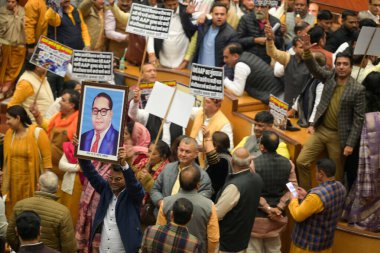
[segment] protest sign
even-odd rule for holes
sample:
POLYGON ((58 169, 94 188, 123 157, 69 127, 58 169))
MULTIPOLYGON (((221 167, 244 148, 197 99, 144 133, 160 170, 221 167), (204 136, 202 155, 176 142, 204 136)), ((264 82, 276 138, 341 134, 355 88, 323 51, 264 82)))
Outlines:
POLYGON ((159 39, 167 39, 172 15, 173 11, 169 9, 157 8, 152 7, 144 5, 133 3, 131 9, 126 30, 126 32, 132 33, 148 37, 151 37, 159 39))
POLYGON ((371 27, 367 27, 363 26, 361 30, 354 50, 354 55, 363 55, 380 56, 380 28, 371 27))
POLYGON ((260 6, 264 6, 277 7, 278 5, 278 1, 274 0, 256 0, 258 1, 254 1, 256 2, 255 5, 260 6))
MULTIPOLYGON (((144 109, 145 107, 147 102, 155 84, 156 83, 140 83, 139 87, 141 92, 141 102, 144 109)), ((177 85, 176 81, 159 81, 162 83, 167 85, 171 87, 175 87, 177 85)))
POLYGON ((149 99, 145 108, 146 111, 152 114, 161 118, 164 118, 167 113, 167 117, 166 120, 186 128, 191 114, 195 99, 194 96, 191 95, 166 85, 159 82, 156 82, 150 95, 149 99), (172 101, 173 93, 174 95, 173 101, 172 101))
POLYGON ((109 81, 113 80, 113 52, 94 52, 86 51, 74 50, 72 61, 73 68, 72 73, 73 76, 79 79, 91 81, 109 81))
POLYGON ((215 67, 197 64, 193 63, 192 66, 192 70, 190 83, 190 87, 192 94, 212 98, 219 99, 223 99, 224 95, 223 83, 224 75, 224 71, 222 67, 215 67))
POLYGON ((270 113, 273 115, 274 119, 274 126, 280 129, 285 130, 286 130, 287 122, 287 113, 289 106, 288 104, 271 94, 269 99, 269 103, 270 113))
POLYGON ((71 61, 73 50, 66 46, 48 38, 43 36, 41 36, 33 54, 30 60, 31 63, 47 70, 62 77, 66 76, 67 66, 71 61))

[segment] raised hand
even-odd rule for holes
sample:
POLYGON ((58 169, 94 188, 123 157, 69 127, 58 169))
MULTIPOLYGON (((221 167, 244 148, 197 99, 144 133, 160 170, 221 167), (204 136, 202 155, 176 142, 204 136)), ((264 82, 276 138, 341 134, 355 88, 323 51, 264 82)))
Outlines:
POLYGON ((194 13, 197 6, 197 4, 195 0, 189 0, 187 1, 183 4, 187 6, 186 9, 186 13, 190 14, 194 13))
POLYGON ((267 41, 268 40, 273 40, 274 38, 274 36, 271 25, 269 23, 267 24, 266 24, 264 29, 267 41))

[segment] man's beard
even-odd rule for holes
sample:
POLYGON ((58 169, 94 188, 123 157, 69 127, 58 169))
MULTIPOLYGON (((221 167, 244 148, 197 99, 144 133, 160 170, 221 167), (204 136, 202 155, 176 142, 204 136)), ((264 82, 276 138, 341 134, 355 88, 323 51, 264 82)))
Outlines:
POLYGON ((261 20, 265 19, 265 13, 263 12, 255 12, 256 19, 261 20))

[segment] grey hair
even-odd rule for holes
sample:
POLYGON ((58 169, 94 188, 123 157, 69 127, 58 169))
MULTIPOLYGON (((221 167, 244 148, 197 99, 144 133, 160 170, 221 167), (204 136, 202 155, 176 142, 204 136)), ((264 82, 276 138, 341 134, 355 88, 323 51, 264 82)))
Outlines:
POLYGON ((251 162, 252 158, 253 157, 249 156, 245 158, 241 158, 239 157, 234 153, 232 156, 232 160, 234 165, 236 165, 236 166, 241 168, 245 167, 249 167, 249 166, 251 162))
POLYGON ((194 138, 190 137, 186 136, 188 137, 183 138, 180 142, 180 143, 184 143, 188 145, 191 144, 193 144, 196 148, 198 147, 198 143, 197 142, 194 138))
POLYGON ((40 189, 41 191, 53 194, 57 192, 58 188, 58 178, 56 174, 50 171, 47 171, 43 173, 39 178, 40 189))

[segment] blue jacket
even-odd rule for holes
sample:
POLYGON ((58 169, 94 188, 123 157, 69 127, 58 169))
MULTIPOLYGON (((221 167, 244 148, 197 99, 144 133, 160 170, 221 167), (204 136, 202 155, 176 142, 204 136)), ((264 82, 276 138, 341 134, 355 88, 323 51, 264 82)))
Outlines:
MULTIPOLYGON (((98 153, 102 154, 113 155, 115 156, 118 148, 118 140, 119 132, 113 128, 112 124, 111 124, 100 145, 100 147, 98 153)), ((81 135, 80 150, 86 151, 90 151, 91 149, 91 145, 94 134, 94 129, 88 131, 81 135)))
MULTIPOLYGON (((125 249, 126 253, 133 253, 137 252, 141 245, 142 237, 142 233, 140 223, 140 213, 141 203, 144 196, 144 191, 140 183, 136 179, 132 169, 126 169, 128 170, 123 170, 126 186, 124 191, 119 194, 116 205, 116 220, 121 238, 125 249)), ((102 232, 103 221, 106 215, 109 205, 113 198, 113 194, 107 181, 100 176, 90 161, 88 160, 79 159, 79 163, 82 169, 84 174, 94 188, 101 196, 97 209, 90 235, 90 245, 92 242, 96 232, 102 232)))

